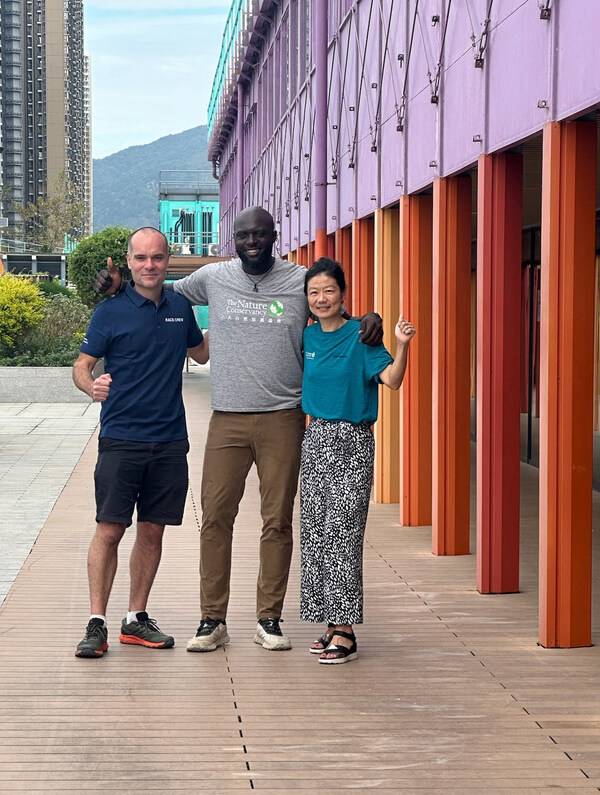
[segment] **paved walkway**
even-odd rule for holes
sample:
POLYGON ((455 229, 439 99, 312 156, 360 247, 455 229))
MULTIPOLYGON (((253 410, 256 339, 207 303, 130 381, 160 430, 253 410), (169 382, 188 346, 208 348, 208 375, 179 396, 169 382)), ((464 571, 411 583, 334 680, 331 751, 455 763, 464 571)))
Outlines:
MULTIPOLYGON (((203 441, 209 414, 207 376, 194 374, 186 379, 186 399, 192 438, 192 487, 183 528, 169 529, 162 565, 152 598, 151 613, 178 639, 176 649, 155 652, 114 643, 127 600, 126 539, 110 609, 111 650, 102 660, 77 660, 72 653, 87 619, 85 557, 93 525, 92 472, 96 452, 94 439, 88 444, 0 611, 0 792, 196 792, 225 793, 253 790, 318 793, 339 789, 396 793, 493 793, 599 792, 600 786, 600 650, 548 651, 536 647, 535 540, 535 500, 524 499, 523 594, 483 598, 474 591, 474 557, 437 559, 430 555, 430 529, 398 527, 396 506, 372 506, 365 553, 367 622, 359 635, 361 657, 355 664, 323 667, 305 651, 316 630, 297 621, 298 565, 295 557, 284 624, 295 644, 292 652, 268 653, 252 643, 258 535, 256 479, 250 478, 236 528, 229 648, 207 655, 186 654, 185 642, 197 625, 198 494, 203 441)), ((526 495, 535 494, 535 470, 522 468, 526 495)))
POLYGON ((100 404, 80 404, 0 403, 0 550, 0 600, 1 604, 35 541, 39 532, 71 474, 97 424, 100 404))

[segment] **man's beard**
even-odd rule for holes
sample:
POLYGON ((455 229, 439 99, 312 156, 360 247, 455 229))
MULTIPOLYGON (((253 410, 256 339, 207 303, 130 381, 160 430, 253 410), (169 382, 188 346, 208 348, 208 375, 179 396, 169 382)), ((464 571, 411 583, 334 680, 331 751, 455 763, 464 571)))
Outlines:
POLYGON ((272 263, 272 249, 264 251, 259 258, 248 258, 246 254, 244 253, 237 252, 245 270, 255 273, 261 273, 268 269, 272 263))

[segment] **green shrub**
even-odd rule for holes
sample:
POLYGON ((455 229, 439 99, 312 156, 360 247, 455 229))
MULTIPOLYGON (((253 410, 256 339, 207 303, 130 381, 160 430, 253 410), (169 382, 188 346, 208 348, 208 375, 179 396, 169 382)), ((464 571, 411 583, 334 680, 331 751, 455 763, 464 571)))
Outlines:
POLYGON ((123 227, 109 227, 82 240, 75 251, 69 255, 68 264, 69 280, 75 284, 81 301, 89 307, 93 307, 103 297, 96 294, 94 290, 94 285, 98 271, 106 267, 107 258, 112 257, 114 264, 122 268, 125 278, 130 278, 130 273, 126 265, 126 258, 127 240, 131 231, 123 227))
POLYGON ((78 300, 62 295, 55 295, 45 300, 43 318, 37 326, 25 333, 18 344, 16 353, 41 354, 50 354, 65 350, 75 350, 81 342, 89 322, 91 311, 78 300))
POLYGON ((36 283, 43 295, 47 298, 57 295, 63 295, 72 298, 76 298, 77 294, 72 290, 70 290, 62 284, 58 278, 54 278, 49 280, 41 280, 36 283))
POLYGON ((72 349, 66 349, 49 353, 24 353, 19 355, 8 357, 0 357, 0 366, 31 367, 71 367, 79 354, 79 350, 76 348, 72 349))
POLYGON ((37 285, 9 274, 5 274, 0 277, 0 355, 9 354, 14 349, 17 342, 28 330, 34 328, 44 318, 44 300, 37 285))

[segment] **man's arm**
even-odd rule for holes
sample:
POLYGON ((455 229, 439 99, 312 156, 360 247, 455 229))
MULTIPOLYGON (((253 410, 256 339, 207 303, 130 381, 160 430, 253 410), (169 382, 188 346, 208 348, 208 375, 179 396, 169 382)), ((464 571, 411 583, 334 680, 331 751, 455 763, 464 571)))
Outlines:
POLYGON ((203 341, 198 345, 187 350, 187 355, 199 364, 206 364, 209 359, 209 350, 208 331, 204 335, 203 341))
POLYGON ((73 365, 72 375, 74 383, 79 389, 90 397, 96 402, 103 402, 108 398, 112 381, 111 377, 107 372, 94 380, 92 373, 94 367, 98 359, 89 355, 84 353, 80 353, 78 358, 73 365))

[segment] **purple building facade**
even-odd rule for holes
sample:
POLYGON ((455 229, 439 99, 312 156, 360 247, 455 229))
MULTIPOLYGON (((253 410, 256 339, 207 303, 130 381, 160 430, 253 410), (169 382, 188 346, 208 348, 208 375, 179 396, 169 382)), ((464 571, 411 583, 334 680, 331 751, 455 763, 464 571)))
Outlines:
POLYGON ((233 0, 209 112, 209 154, 221 187, 220 238, 224 253, 233 253, 233 219, 242 207, 261 205, 273 214, 279 233, 279 253, 305 266, 322 255, 335 256, 345 268, 350 293, 346 302, 356 315, 375 308, 383 314, 387 342, 393 346, 393 326, 400 312, 415 322, 418 330, 401 396, 383 396, 376 432, 377 446, 374 499, 399 504, 401 525, 431 525, 433 554, 458 555, 471 552, 470 524, 476 529, 477 585, 482 594, 519 591, 519 459, 539 465, 539 641, 546 647, 586 646, 591 642, 593 443, 600 426, 600 279, 598 141, 600 94, 600 64, 595 49, 600 38, 600 4, 594 0, 245 0, 233 0), (470 519, 470 406, 474 406, 477 452, 476 515, 470 519))

